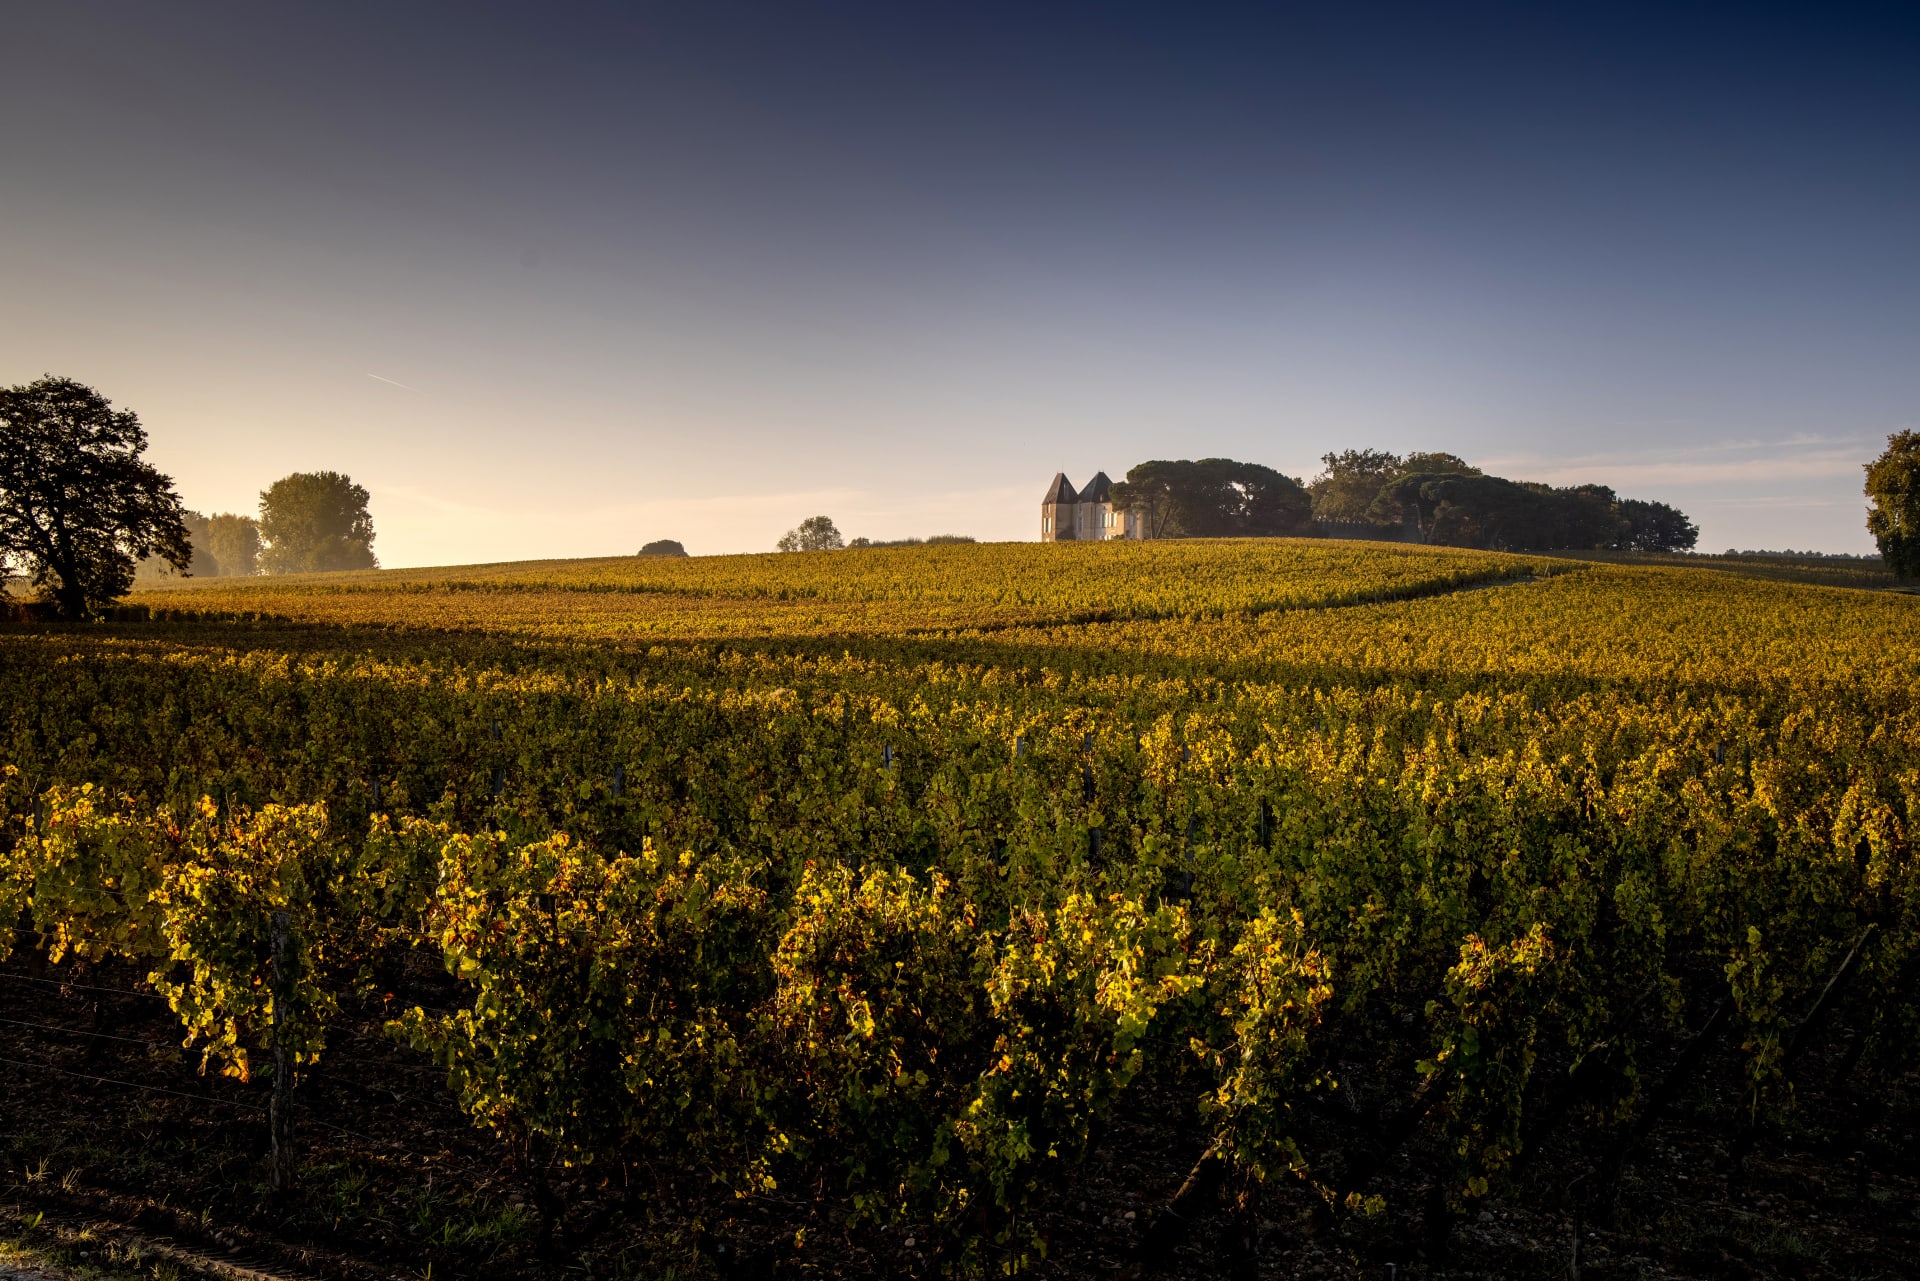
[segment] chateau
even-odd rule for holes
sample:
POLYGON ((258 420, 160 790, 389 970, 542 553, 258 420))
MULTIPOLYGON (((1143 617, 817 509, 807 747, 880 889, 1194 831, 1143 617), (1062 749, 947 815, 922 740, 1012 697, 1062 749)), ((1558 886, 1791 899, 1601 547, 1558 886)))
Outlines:
POLYGON ((1082 490, 1077 492, 1063 473, 1056 473, 1043 499, 1041 511, 1041 541, 1089 541, 1115 539, 1143 539, 1147 537, 1145 514, 1139 510, 1116 509, 1112 500, 1112 485, 1105 472, 1097 472, 1082 490))

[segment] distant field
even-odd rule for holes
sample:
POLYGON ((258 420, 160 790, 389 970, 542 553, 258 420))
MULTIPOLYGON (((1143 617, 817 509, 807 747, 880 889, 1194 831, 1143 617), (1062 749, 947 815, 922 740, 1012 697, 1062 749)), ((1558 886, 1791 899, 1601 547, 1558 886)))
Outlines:
POLYGON ((1877 558, 1832 557, 1763 553, 1736 553, 1711 555, 1611 552, 1566 553, 1573 558, 1620 564, 1658 565, 1708 569, 1751 577, 1834 586, 1876 589, 1897 589, 1901 586, 1891 571, 1877 558))
POLYGON ((1244 677, 1295 671, 1364 672, 1363 678, 1452 682, 1531 674, 1631 684, 1672 679, 1739 685, 1823 679, 1901 683, 1915 678, 1912 601, 1856 592, 1827 593, 1703 577, 1727 572, 1717 561, 1631 557, 1596 561, 1322 540, 1210 540, 1166 543, 976 545, 678 559, 625 557, 271 578, 185 580, 141 587, 130 599, 155 610, 267 618, 309 624, 547 639, 623 651, 635 643, 733 640, 795 645, 810 652, 840 639, 900 637, 976 658, 989 635, 1006 661, 1148 671, 1217 669, 1244 677))
MULTIPOLYGON (((1686 1272, 1675 1253, 1786 1271, 1817 1245, 1829 1274, 1897 1275, 1906 1259, 1883 1202, 1789 1199, 1732 1215, 1725 1179, 1865 1178, 1894 1199, 1920 1193, 1908 1143, 1920 1026, 1910 994, 1920 970, 1920 597, 1719 564, 1532 557, 1348 542, 1257 540, 1093 545, 971 545, 677 560, 626 558, 143 586, 150 620, 89 626, 0 624, 0 761, 10 762, 0 905, 32 914, 14 962, 163 992, 140 1017, 253 1082, 268 1072, 268 921, 287 910, 300 951, 301 1106, 323 1123, 298 1214, 335 1249, 440 1276, 544 1276, 554 1248, 585 1275, 710 1275, 727 1256, 875 1278, 920 1270, 1089 1276, 1119 1258, 1177 1276, 1215 1275, 1252 1216, 1293 1269, 1360 1278, 1429 1258, 1428 1232, 1497 1250, 1483 1274, 1558 1275, 1576 1216, 1619 1274, 1686 1272), (456 1189, 407 1212, 390 1210, 432 1175, 456 1189), (415 1083, 389 1099, 348 1092, 346 1079, 415 1083), (449 1180, 446 1154, 500 1174, 449 1180), (1162 1215, 1190 1173, 1205 1197, 1162 1215)), ((156 1148, 141 1135, 184 1134, 195 1104, 158 1096, 66 1133, 0 1113, 0 1131, 188 1204, 247 1214, 261 1177, 257 1121, 198 1122, 197 1140, 156 1148)), ((258 1085, 196 1077, 180 1059, 79 1043, 0 1056, 257 1102, 258 1085)))
POLYGON ((1002 544, 862 549, 830 555, 778 554, 690 558, 631 557, 260 579, 191 579, 143 585, 132 599, 157 608, 268 612, 293 619, 580 635, 714 635, 981 628, 1016 623, 1076 622, 1119 617, 1174 618, 1327 606, 1419 595, 1551 571, 1549 560, 1466 551, 1303 540, 1237 540, 1139 544, 1002 544))

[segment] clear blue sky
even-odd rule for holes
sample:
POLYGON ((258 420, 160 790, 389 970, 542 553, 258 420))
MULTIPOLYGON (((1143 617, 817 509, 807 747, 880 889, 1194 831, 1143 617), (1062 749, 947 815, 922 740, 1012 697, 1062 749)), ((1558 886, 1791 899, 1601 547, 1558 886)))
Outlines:
POLYGON ((994 4, 105 5, 68 1, 0 9, 0 384, 66 373, 139 411, 190 506, 238 511, 287 470, 342 469, 370 488, 385 564, 621 553, 663 536, 703 552, 762 549, 803 516, 825 511, 849 534, 1033 538, 1044 482, 1159 457, 1236 456, 1308 478, 1333 448, 1446 449, 1516 478, 1597 482, 1682 506, 1702 524, 1702 545, 1865 551, 1859 465, 1920 416, 1920 27, 1914 7, 994 4))

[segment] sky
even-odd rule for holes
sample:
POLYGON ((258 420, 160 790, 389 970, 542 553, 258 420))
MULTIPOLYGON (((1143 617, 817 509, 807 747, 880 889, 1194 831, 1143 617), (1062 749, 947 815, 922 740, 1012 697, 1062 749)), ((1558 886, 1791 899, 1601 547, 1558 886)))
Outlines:
POLYGON ((1234 457, 1310 479, 1332 449, 1449 450, 1495 473, 1675 503, 1698 521, 1702 546, 1867 552, 1860 466, 1920 416, 1920 14, 1912 6, 963 3, 113 4, 64 1, 0 7, 0 386, 70 375, 141 415, 155 460, 196 510, 250 512, 265 485, 293 470, 343 470, 370 491, 382 563, 396 566, 629 553, 651 538, 679 538, 694 554, 763 550, 805 516, 827 513, 846 535, 1034 539, 1046 482, 1161 458, 1234 457))

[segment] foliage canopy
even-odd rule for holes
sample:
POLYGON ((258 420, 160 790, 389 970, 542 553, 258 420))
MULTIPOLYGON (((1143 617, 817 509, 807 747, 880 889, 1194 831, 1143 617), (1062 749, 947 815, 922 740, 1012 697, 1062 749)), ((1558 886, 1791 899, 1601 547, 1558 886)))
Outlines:
POLYGON ((1143 511, 1148 538, 1185 537, 1280 536, 1309 532, 1312 506, 1305 491, 1296 480, 1263 465, 1214 458, 1201 460, 1149 461, 1130 469, 1125 480, 1113 486, 1114 507, 1143 511))
POLYGON ((19 568, 65 618, 82 618, 125 593, 133 585, 137 557, 157 555, 185 573, 193 556, 185 512, 170 479, 141 458, 147 442, 137 416, 129 410, 114 411, 106 397, 75 380, 49 375, 33 383, 0 390, 0 572, 19 568))
POLYGON ((1674 551, 1693 547, 1698 532, 1682 513, 1664 504, 1635 500, 1621 501, 1608 486, 1590 485, 1559 488, 1478 474, 1418 473, 1401 477, 1382 488, 1371 510, 1376 520, 1411 513, 1429 542, 1440 545, 1508 550, 1607 549, 1674 551))
POLYGON ((376 568, 378 564, 371 547, 376 535, 368 508, 369 493, 344 474, 328 471, 287 475, 261 493, 258 532, 265 545, 259 563, 268 574, 337 571, 376 568))
POLYGON ((1387 451, 1351 449, 1321 456, 1324 470, 1309 486, 1316 521, 1399 523, 1400 515, 1389 510, 1384 519, 1375 513, 1374 504, 1384 486, 1402 477, 1419 473, 1479 476, 1481 471, 1454 455, 1442 452, 1417 452, 1404 457, 1387 451))
POLYGON ((1866 523, 1874 537, 1887 564, 1901 579, 1920 577, 1920 431, 1906 430, 1890 436, 1888 446, 1881 456, 1866 466, 1865 494, 1873 501, 1866 523))
POLYGON ((844 539, 830 517, 818 515, 806 519, 778 540, 776 547, 780 552, 835 550, 845 547, 844 539))
POLYGON ((1698 529, 1679 510, 1662 503, 1620 498, 1608 487, 1593 485, 1560 488, 1490 476, 1449 452, 1416 452, 1403 456, 1376 450, 1350 450, 1323 455, 1324 471, 1310 484, 1316 521, 1371 524, 1386 532, 1401 525, 1416 525, 1428 543, 1505 550, 1605 549, 1662 552, 1692 549, 1698 529))
POLYGON ((216 564, 215 572, 222 576, 250 576, 258 573, 261 542, 257 521, 253 517, 221 512, 207 521, 206 544, 216 564))

